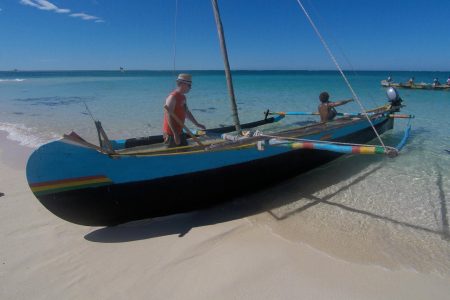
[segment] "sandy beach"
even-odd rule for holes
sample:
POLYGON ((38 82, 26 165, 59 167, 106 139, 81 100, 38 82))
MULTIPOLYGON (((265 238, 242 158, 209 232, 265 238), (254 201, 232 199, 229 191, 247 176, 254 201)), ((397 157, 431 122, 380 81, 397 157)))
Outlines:
POLYGON ((0 228, 2 239, 0 247, 0 299, 7 299, 415 299, 446 298, 450 293, 449 257, 450 243, 441 235, 432 233, 401 221, 393 222, 387 218, 375 218, 359 212, 355 207, 352 211, 338 208, 347 204, 324 205, 335 200, 330 199, 315 208, 325 218, 315 218, 307 212, 305 202, 300 210, 294 196, 301 198, 298 188, 303 188, 303 195, 318 187, 310 183, 299 184, 299 177, 262 192, 211 209, 150 220, 143 220, 109 228, 87 227, 71 224, 52 215, 33 196, 26 183, 25 172, 26 160, 32 149, 24 147, 6 139, 6 133, 1 133, 1 179, 0 192, 6 194, 0 198, 0 228), (391 226, 401 230, 420 231, 431 238, 442 241, 441 257, 431 257, 437 253, 414 239, 414 235, 397 235, 389 230, 391 226), (392 246, 397 250, 414 248, 417 257, 408 257, 408 253, 389 253, 392 246), (374 241, 371 232, 381 230, 385 231, 385 237, 374 241), (355 223, 341 222, 342 218, 350 218, 361 226, 353 227, 355 223), (436 260, 446 259, 448 264, 432 263, 436 260))

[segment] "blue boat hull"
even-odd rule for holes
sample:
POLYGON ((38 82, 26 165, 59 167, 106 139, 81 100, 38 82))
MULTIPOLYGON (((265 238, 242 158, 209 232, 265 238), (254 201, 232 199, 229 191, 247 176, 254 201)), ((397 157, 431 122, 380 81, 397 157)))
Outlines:
MULTIPOLYGON (((77 224, 93 226, 109 226, 129 221, 166 215, 194 210, 210 206, 229 199, 234 196, 254 191, 327 163, 341 155, 335 152, 306 149, 291 149, 287 147, 271 146, 260 152, 254 147, 229 150, 168 155, 144 156, 113 158, 92 149, 85 148, 60 140, 43 146, 34 152, 28 161, 27 170, 28 181, 35 195, 45 207, 60 218, 77 224)), ((302 138, 320 139, 325 137, 329 140, 356 143, 366 143, 376 136, 366 121, 361 121, 351 125, 302 138)), ((377 130, 381 133, 393 127, 393 119, 383 117, 375 121, 377 130)))

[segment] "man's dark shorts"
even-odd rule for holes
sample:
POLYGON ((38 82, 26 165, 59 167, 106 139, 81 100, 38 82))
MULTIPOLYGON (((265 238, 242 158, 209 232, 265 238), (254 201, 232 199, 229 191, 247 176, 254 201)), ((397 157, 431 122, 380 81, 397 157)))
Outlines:
POLYGON ((164 135, 164 144, 165 144, 167 148, 171 148, 183 146, 187 146, 188 145, 187 141, 187 137, 185 133, 182 133, 180 136, 180 144, 178 145, 176 145, 174 138, 172 135, 164 135))

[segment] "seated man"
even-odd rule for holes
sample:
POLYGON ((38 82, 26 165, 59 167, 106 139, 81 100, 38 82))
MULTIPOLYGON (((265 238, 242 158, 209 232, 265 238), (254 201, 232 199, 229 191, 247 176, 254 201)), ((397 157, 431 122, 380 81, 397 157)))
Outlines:
POLYGON ((434 88, 435 86, 439 86, 440 84, 439 80, 437 79, 439 78, 434 78, 433 83, 434 88))
POLYGON ((329 121, 334 119, 337 114, 335 107, 343 105, 350 102, 355 101, 352 99, 335 102, 330 102, 329 99, 329 94, 326 92, 322 92, 319 96, 320 103, 318 107, 319 115, 320 113, 321 122, 324 122, 329 121))

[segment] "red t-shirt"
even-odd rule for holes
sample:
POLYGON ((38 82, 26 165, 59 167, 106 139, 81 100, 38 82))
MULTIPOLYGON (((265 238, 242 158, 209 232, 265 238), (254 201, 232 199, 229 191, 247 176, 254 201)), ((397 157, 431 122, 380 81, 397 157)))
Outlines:
MULTIPOLYGON (((175 97, 176 102, 174 110, 174 113, 178 118, 184 125, 184 123, 186 116, 186 97, 182 94, 177 91, 173 91, 170 95, 175 97)), ((164 115, 163 130, 163 132, 169 135, 173 135, 173 133, 169 125, 168 120, 168 115, 166 112, 164 115)), ((173 125, 174 125, 177 134, 181 134, 182 130, 183 127, 175 121, 173 125)))

